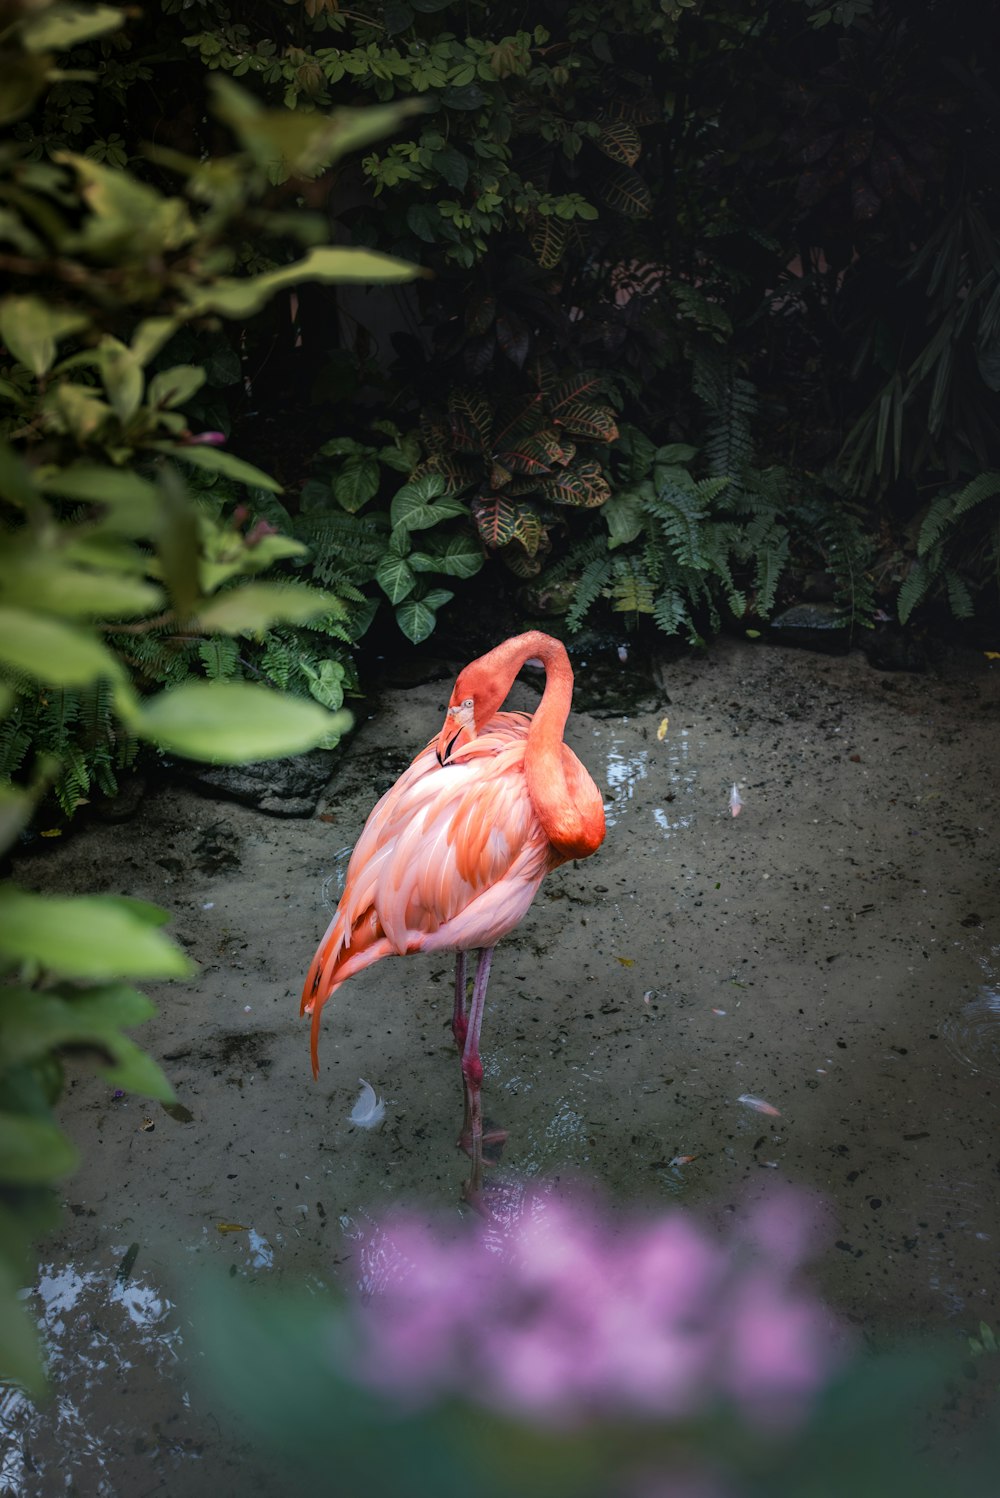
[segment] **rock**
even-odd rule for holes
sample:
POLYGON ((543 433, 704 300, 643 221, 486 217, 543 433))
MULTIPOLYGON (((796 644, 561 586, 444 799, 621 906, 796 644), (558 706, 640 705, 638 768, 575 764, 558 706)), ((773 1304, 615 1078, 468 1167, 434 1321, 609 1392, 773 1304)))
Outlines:
POLYGON ((847 653, 852 643, 850 626, 841 610, 832 604, 814 603, 801 603, 792 606, 769 622, 766 633, 768 639, 776 643, 836 654, 847 653))
POLYGON ((332 750, 316 749, 301 755, 234 766, 218 766, 177 763, 176 769, 183 779, 210 795, 235 801, 270 815, 286 817, 308 817, 314 814, 319 799, 333 772, 338 753, 332 750))

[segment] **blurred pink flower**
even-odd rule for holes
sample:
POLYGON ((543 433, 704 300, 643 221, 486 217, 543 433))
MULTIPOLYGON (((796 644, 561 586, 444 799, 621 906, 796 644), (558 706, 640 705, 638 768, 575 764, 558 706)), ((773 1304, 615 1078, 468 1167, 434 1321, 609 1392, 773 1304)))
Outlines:
POLYGON ((572 1196, 528 1194, 503 1222, 477 1222, 465 1232, 447 1231, 409 1215, 387 1220, 366 1241, 361 1255, 365 1303, 356 1310, 357 1352, 352 1359, 351 1376, 414 1406, 454 1394, 533 1422, 569 1426, 597 1418, 684 1419, 732 1401, 746 1420, 771 1428, 789 1427, 806 1414, 811 1398, 841 1361, 832 1321, 820 1304, 794 1283, 810 1237, 811 1205, 789 1191, 757 1204, 727 1243, 680 1210, 615 1218, 572 1196))
POLYGON ((227 439, 224 433, 216 431, 208 431, 197 434, 187 433, 181 438, 182 445, 208 445, 217 446, 224 445, 227 439))

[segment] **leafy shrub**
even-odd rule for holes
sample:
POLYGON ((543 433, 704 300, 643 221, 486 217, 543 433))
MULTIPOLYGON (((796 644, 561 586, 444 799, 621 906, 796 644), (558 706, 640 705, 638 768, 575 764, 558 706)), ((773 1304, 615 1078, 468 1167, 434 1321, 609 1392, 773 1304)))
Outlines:
MULTIPOLYGON (((211 331, 220 316, 244 321, 274 295, 305 280, 406 280, 414 268, 372 252, 319 244, 316 221, 305 214, 288 219, 263 203, 275 159, 301 173, 373 138, 399 117, 393 112, 288 118, 268 114, 230 83, 215 102, 240 145, 230 156, 161 159, 184 180, 176 195, 124 170, 114 149, 36 157, 27 140, 0 155, 0 231, 12 284, 0 301, 0 402, 0 854, 8 849, 51 784, 68 812, 95 782, 107 790, 139 742, 219 763, 272 757, 335 741, 348 725, 336 669, 318 670, 306 701, 236 677, 242 638, 305 627, 343 639, 347 604, 336 594, 287 578, 258 580, 279 562, 304 556, 306 547, 264 523, 245 531, 247 509, 229 514, 214 485, 280 487, 268 475, 219 447, 219 432, 192 432, 186 411, 206 382, 205 369, 170 358, 170 341, 189 324, 211 331), (246 231, 273 242, 278 266, 241 276, 233 243, 246 231), (297 261, 284 248, 289 233, 310 246, 297 261)), ((38 1389, 41 1375, 31 1334, 18 1303, 34 1235, 53 1219, 52 1185, 72 1168, 76 1155, 55 1120, 64 1054, 82 1047, 99 1055, 108 1080, 168 1102, 172 1093, 161 1071, 122 1032, 152 1013, 130 980, 187 976, 191 965, 160 929, 164 914, 141 902, 109 896, 55 899, 0 884, 0 1350, 0 1373, 38 1389)), ((115 29, 124 13, 58 2, 18 14, 0 39, 0 118, 24 117, 55 72, 51 51, 115 29)))

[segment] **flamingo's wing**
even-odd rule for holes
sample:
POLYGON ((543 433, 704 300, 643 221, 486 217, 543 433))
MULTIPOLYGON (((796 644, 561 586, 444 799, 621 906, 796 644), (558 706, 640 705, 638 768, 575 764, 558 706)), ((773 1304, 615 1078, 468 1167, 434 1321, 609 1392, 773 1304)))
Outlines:
POLYGON ((316 1009, 350 975, 391 953, 491 945, 520 921, 551 863, 550 848, 527 793, 523 767, 527 717, 503 713, 442 768, 431 746, 423 750, 372 811, 352 855, 339 907, 316 953, 303 994, 303 1010, 316 1009))

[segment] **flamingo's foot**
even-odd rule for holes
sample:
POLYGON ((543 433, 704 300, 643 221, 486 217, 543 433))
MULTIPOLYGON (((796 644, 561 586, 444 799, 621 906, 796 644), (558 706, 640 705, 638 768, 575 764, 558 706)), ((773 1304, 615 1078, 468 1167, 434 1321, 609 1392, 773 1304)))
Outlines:
MULTIPOLYGON (((494 1166, 500 1163, 503 1149, 509 1137, 508 1131, 485 1120, 482 1135, 482 1165, 487 1166, 494 1166)), ((471 1129, 464 1129, 457 1142, 458 1147, 473 1158, 471 1129)))

